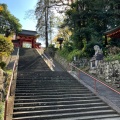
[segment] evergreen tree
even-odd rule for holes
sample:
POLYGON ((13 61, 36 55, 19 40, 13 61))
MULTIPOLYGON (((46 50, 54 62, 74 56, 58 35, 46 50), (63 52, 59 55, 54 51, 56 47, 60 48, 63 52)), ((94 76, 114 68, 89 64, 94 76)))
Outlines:
POLYGON ((18 19, 13 15, 11 14, 7 8, 7 5, 5 4, 0 4, 0 5, 2 9, 0 12, 0 32, 1 34, 5 34, 7 38, 10 34, 10 33, 15 32, 17 32, 21 30, 21 24, 20 24, 18 19))
POLYGON ((70 9, 68 10, 67 10, 66 14, 67 18, 65 19, 63 27, 64 26, 69 26, 73 33, 72 38, 73 41, 75 46, 79 49, 81 49, 84 47, 83 42, 83 40, 86 40, 87 44, 89 44, 89 42, 93 40, 96 41, 96 45, 97 43, 102 45, 103 43, 102 39, 105 31, 106 31, 111 28, 115 27, 115 26, 120 24, 120 20, 118 16, 119 16, 119 2, 116 0, 100 0, 102 1, 96 0, 77 0, 76 2, 72 4, 70 9))

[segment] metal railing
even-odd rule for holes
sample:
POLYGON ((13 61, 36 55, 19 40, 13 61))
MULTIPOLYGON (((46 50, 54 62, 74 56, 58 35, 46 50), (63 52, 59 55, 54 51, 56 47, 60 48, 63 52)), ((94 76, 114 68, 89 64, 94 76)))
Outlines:
POLYGON ((7 118, 8 102, 9 98, 11 95, 11 91, 12 83, 14 79, 14 74, 17 67, 18 61, 19 49, 18 47, 17 55, 15 56, 17 56, 15 61, 14 62, 13 69, 12 67, 12 72, 9 85, 7 92, 6 99, 5 98, 5 103, 4 116, 4 120, 8 119, 7 118))
POLYGON ((118 94, 120 94, 120 92, 111 87, 100 80, 98 80, 98 79, 83 71, 72 64, 69 64, 68 71, 70 71, 74 70, 76 72, 76 76, 80 79, 80 74, 81 72, 90 77, 90 79, 91 77, 93 81, 94 79, 94 89, 96 93, 97 91, 97 87, 96 82, 98 82, 105 86, 111 90, 117 93, 118 94))

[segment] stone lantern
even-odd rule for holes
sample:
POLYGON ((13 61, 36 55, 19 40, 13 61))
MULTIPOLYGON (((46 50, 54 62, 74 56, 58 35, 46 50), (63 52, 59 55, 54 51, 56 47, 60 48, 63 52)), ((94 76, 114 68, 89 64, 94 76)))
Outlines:
POLYGON ((59 42, 60 46, 60 51, 62 47, 63 38, 58 38, 57 41, 59 42))

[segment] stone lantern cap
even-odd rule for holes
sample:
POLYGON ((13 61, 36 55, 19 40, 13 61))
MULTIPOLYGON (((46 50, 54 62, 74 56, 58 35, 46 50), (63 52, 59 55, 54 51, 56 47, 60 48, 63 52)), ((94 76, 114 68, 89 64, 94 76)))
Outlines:
POLYGON ((56 40, 60 43, 58 44, 62 44, 62 43, 64 39, 63 38, 59 38, 56 40))

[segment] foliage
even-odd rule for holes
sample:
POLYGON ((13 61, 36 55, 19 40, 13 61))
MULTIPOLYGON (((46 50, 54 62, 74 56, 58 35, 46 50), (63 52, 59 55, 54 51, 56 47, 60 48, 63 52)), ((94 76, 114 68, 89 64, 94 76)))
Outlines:
POLYGON ((53 42, 58 46, 60 46, 56 44, 59 44, 57 41, 58 38, 63 38, 64 47, 67 45, 70 40, 70 37, 72 33, 69 29, 70 28, 66 27, 63 29, 61 28, 58 32, 58 33, 54 39, 51 41, 53 42))
POLYGON ((103 59, 105 59, 105 61, 110 61, 119 60, 120 62, 120 52, 119 54, 113 55, 109 55, 103 59))
POLYGON ((11 76, 13 72, 11 68, 10 70, 5 70, 6 73, 10 76, 11 76))
MULTIPOLYGON (((59 26, 59 32, 56 37, 55 36, 54 42, 56 41, 58 37, 62 37, 65 41, 63 43, 63 47, 61 51, 60 52, 62 55, 67 57, 69 55, 69 58, 72 59, 74 55, 72 54, 75 54, 80 57, 81 56, 92 57, 94 53, 94 51, 93 46, 97 44, 98 45, 105 51, 105 43, 104 32, 115 27, 115 26, 119 25, 120 21, 119 16, 119 2, 116 0, 101 0, 103 1, 95 0, 78 0, 73 2, 70 0, 66 1, 60 0, 48 0, 46 5, 42 3, 46 3, 42 0, 39 0, 39 1, 36 8, 36 16, 42 19, 38 19, 38 27, 43 29, 41 29, 41 34, 44 30, 45 26, 46 25, 41 23, 45 22, 44 20, 44 15, 46 6, 47 8, 53 12, 52 9, 55 9, 63 5, 67 9, 63 9, 65 13, 64 21, 62 25, 59 26), (81 53, 77 54, 79 50, 79 52, 81 53), (70 56, 69 54, 70 52, 71 54, 70 56), (67 40, 68 42, 68 43, 66 42, 67 40), (69 32, 70 34, 67 33, 69 32), (44 6, 44 10, 43 8, 44 6)), ((115 45, 119 47, 118 40, 110 40, 109 43, 111 45, 115 45)), ((48 13, 48 22, 49 20, 49 19, 52 14, 48 13)), ((54 23, 54 19, 52 19, 53 24, 54 23)), ((59 10, 61 9, 58 9, 59 13, 60 12, 59 10)), ((55 16, 51 17, 54 18, 54 17, 55 16)))
POLYGON ((68 58, 67 57, 69 53, 69 51, 67 49, 63 48, 62 50, 58 50, 58 54, 64 58, 68 58))
POLYGON ((68 41, 65 41, 64 44, 63 49, 65 49, 69 52, 70 52, 75 49, 72 47, 74 47, 72 42, 68 41))
POLYGON ((64 29, 60 28, 62 29, 59 29, 57 36, 63 38, 65 42, 66 41, 69 41, 69 37, 73 34, 72 33, 69 29, 69 27, 65 27, 64 29))
POLYGON ((60 20, 59 22, 55 14, 58 12, 63 13, 61 12, 65 12, 65 10, 66 10, 70 0, 66 1, 62 0, 38 0, 37 5, 36 3, 35 15, 37 20, 37 24, 36 27, 42 38, 42 39, 46 40, 46 47, 48 47, 48 39, 50 38, 48 38, 51 34, 53 30, 51 29, 54 27, 56 27, 57 23, 60 23, 60 20))
POLYGON ((3 69, 5 69, 6 63, 2 61, 1 63, 0 61, 0 67, 3 69))
POLYGON ((120 47, 120 41, 119 43, 120 39, 118 38, 111 38, 109 41, 109 45, 114 46, 120 47))
POLYGON ((58 49, 56 48, 55 48, 54 44, 49 44, 48 48, 52 49, 54 52, 58 49))
POLYGON ((3 120, 4 116, 4 103, 2 102, 0 102, 0 120, 3 120))
POLYGON ((22 26, 21 25, 19 22, 19 21, 15 16, 11 14, 7 8, 7 5, 5 4, 0 4, 1 7, 2 5, 3 9, 4 10, 0 11, 0 16, 1 14, 0 19, 0 33, 2 34, 6 34, 6 37, 8 37, 11 33, 20 31, 22 26))
MULTIPOLYGON (((69 26, 69 31, 70 29, 72 33, 70 39, 72 42, 73 48, 74 48, 72 52, 71 50, 71 55, 69 55, 69 57, 71 60, 76 53, 77 56, 81 56, 92 57, 94 54, 94 50, 93 48, 96 44, 100 46, 100 48, 102 48, 105 54, 105 43, 104 32, 111 28, 111 29, 118 25, 119 25, 120 21, 119 17, 119 2, 112 0, 101 0, 103 1, 95 0, 80 0, 82 1, 77 1, 72 4, 71 3, 70 9, 67 9, 66 14, 65 12, 66 18, 62 26, 63 30, 65 28, 63 27, 69 26), (79 52, 81 53, 77 54, 79 50, 79 52)), ((120 47, 118 39, 112 39, 108 41, 110 45, 114 45, 120 47)))
POLYGON ((83 52, 77 49, 74 49, 73 51, 69 53, 68 57, 68 61, 71 61, 75 58, 73 57, 77 57, 78 58, 83 56, 83 52))
POLYGON ((120 52, 120 47, 115 46, 107 45, 105 49, 106 53, 106 56, 111 56, 114 55, 112 56, 119 54, 120 52))
POLYGON ((8 38, 1 35, 0 36, 0 56, 6 55, 10 55, 13 50, 13 42, 12 44, 11 40, 8 39, 8 38))

